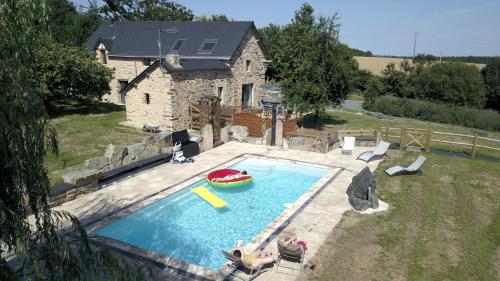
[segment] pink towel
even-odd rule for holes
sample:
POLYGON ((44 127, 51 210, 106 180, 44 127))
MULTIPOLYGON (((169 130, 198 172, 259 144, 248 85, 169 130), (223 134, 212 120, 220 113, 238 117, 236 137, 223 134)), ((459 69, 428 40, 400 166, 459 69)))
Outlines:
POLYGON ((308 250, 306 242, 301 240, 302 241, 298 241, 297 244, 299 246, 303 249, 304 252, 306 252, 307 248, 308 250))

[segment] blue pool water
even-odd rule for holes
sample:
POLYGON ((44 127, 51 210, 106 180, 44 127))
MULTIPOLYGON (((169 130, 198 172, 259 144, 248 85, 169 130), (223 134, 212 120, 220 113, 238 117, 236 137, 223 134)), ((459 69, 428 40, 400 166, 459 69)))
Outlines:
POLYGON ((245 244, 258 234, 284 210, 285 204, 294 202, 308 189, 327 173, 326 169, 317 168, 274 161, 251 158, 241 161, 230 168, 240 170, 245 170, 254 177, 253 184, 233 189, 218 189, 210 187, 202 180, 172 195, 158 201, 128 216, 122 218, 98 230, 98 234, 167 256, 214 270, 220 268, 226 261, 220 250, 229 250, 236 240, 243 240, 245 244), (212 192, 229 203, 225 208, 216 209, 190 191, 190 189, 204 184, 212 192))

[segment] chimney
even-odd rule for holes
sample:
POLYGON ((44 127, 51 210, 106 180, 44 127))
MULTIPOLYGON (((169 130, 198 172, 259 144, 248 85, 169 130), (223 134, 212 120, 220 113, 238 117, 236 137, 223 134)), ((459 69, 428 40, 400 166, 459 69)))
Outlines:
POLYGON ((176 68, 180 68, 181 67, 179 54, 168 54, 166 58, 167 62, 171 65, 176 68))

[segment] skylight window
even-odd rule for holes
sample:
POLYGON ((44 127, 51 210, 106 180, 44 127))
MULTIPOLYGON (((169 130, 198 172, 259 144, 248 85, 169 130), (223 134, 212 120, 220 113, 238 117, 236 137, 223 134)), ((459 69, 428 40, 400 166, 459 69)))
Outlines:
POLYGON ((183 39, 177 39, 174 43, 171 49, 171 51, 175 51, 173 52, 179 51, 182 47, 184 43, 187 40, 183 39))
POLYGON ((217 44, 217 40, 204 40, 199 50, 199 52, 210 53, 213 51, 217 44))

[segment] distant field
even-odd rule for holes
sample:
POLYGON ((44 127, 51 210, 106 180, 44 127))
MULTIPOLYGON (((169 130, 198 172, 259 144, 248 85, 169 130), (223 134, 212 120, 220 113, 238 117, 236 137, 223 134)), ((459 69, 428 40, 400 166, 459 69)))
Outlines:
MULTIPOLYGON (((398 68, 404 59, 402 58, 377 57, 366 57, 356 56, 354 57, 357 61, 360 69, 364 69, 369 71, 376 75, 381 75, 382 71, 386 68, 387 65, 391 63, 395 63, 398 68)), ((467 63, 468 64, 474 65, 481 69, 485 66, 485 64, 467 63)))

